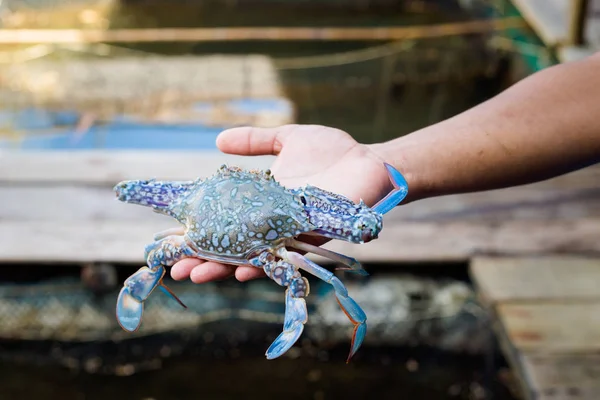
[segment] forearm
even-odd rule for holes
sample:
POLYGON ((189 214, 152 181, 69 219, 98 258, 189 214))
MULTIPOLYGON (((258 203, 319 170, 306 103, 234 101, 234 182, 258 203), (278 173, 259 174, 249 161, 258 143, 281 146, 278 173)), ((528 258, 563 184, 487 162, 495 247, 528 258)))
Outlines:
POLYGON ((409 201, 428 197, 501 188, 535 182, 563 174, 600 161, 600 54, 580 62, 555 66, 526 78, 492 99, 452 118, 389 142, 374 145, 373 149, 405 175, 409 183, 409 201))

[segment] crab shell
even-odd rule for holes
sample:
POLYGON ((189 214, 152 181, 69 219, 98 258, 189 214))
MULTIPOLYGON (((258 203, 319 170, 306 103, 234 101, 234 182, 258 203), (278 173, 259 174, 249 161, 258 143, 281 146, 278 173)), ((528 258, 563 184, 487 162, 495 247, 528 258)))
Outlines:
POLYGON ((187 229, 187 235, 196 245, 199 250, 208 255, 245 259, 266 248, 274 248, 284 240, 315 229, 310 221, 299 196, 282 187, 268 172, 245 171, 232 167, 224 167, 214 176, 196 185, 178 200, 170 206, 170 211, 187 229))
POLYGON ((317 235, 359 243, 364 243, 376 238, 382 227, 382 215, 368 208, 361 200, 359 205, 342 196, 311 186, 290 190, 278 183, 268 171, 249 171, 223 165, 212 177, 202 180, 182 182, 129 181, 117 187, 117 197, 122 201, 150 206, 157 212, 168 215, 178 220, 185 228, 185 234, 202 256, 208 259, 233 263, 242 263, 262 251, 279 247, 287 239, 311 232, 317 235))

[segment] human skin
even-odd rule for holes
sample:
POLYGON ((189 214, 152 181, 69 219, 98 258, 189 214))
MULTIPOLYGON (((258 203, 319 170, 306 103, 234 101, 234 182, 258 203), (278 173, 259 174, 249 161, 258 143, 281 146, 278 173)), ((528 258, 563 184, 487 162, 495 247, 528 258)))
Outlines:
MULTIPOLYGON (((249 156, 264 155, 277 155, 271 169, 276 179, 289 188, 309 184, 345 195, 355 201, 362 199, 371 206, 392 189, 382 162, 390 163, 404 175, 408 183, 410 193, 400 205, 430 197, 496 189, 537 182, 564 174, 600 162, 600 52, 581 61, 557 65, 538 72, 518 82, 493 98, 449 119, 387 142, 368 145, 357 143, 348 133, 329 127, 310 125, 289 125, 270 129, 246 127, 230 129, 222 132, 217 139, 217 147, 225 153, 249 156)), ((190 258, 176 263, 170 271, 174 280, 190 279, 197 284, 232 277, 244 281, 264 276, 263 270, 248 266, 232 266, 190 258)))

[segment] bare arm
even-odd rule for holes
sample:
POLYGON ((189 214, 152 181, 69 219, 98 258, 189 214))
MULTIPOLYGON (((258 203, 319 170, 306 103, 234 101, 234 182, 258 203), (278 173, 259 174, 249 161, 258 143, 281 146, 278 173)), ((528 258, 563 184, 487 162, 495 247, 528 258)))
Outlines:
POLYGON ((459 115, 392 141, 370 146, 383 158, 397 167, 408 179, 410 190, 408 201, 441 195, 494 189, 535 182, 563 174, 600 161, 600 53, 582 61, 554 66, 539 72, 519 82, 497 96, 459 115))
MULTIPOLYGON (((362 198, 368 204, 373 204, 391 189, 382 161, 390 162, 405 175, 409 184, 409 194, 404 203, 429 197, 501 188, 544 180, 600 161, 600 54, 580 62, 560 65, 539 72, 521 81, 494 98, 452 118, 389 142, 372 145, 359 144, 345 132, 329 127, 305 125, 289 125, 276 128, 233 128, 221 133, 217 141, 218 148, 226 153, 250 156, 271 154, 277 156, 272 166, 275 177, 287 186, 296 187, 307 183, 345 195, 356 201, 362 198)), ((200 283, 235 275, 241 281, 264 276, 262 270, 247 266, 237 267, 190 258, 177 263, 170 273, 177 280, 190 278, 193 282, 200 283)))

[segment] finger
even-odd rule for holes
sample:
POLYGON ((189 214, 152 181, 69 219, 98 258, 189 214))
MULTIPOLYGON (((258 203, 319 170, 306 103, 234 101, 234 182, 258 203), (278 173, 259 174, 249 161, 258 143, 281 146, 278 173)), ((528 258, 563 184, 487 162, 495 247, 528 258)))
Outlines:
POLYGON ((278 155, 282 148, 286 137, 294 130, 294 125, 285 125, 280 127, 274 128, 240 127, 233 128, 222 131, 217 137, 216 144, 220 151, 231 154, 244 155, 278 155))
POLYGON ((198 266, 197 266, 191 271, 190 276, 191 281, 198 284, 218 280, 222 280, 230 277, 234 275, 235 267, 214 262, 206 262, 198 266))
POLYGON ((189 278, 191 271, 196 267, 204 263, 204 261, 199 259, 193 258, 186 258, 173 265, 170 272, 173 279, 178 281, 183 280, 189 278))
POLYGON ((239 266, 235 272, 235 276, 238 281, 243 282, 259 278, 266 276, 263 269, 255 268, 257 267, 253 267, 239 266))

